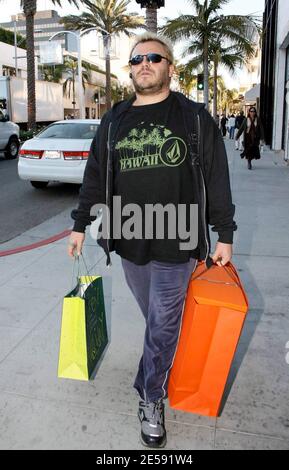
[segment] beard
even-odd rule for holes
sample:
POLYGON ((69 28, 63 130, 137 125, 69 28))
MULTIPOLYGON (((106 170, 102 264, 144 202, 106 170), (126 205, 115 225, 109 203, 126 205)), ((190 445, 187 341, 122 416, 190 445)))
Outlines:
POLYGON ((132 77, 133 84, 136 92, 141 95, 148 95, 156 93, 160 91, 164 88, 168 86, 170 82, 167 74, 166 71, 158 78, 156 80, 153 75, 148 79, 144 80, 134 77, 132 77))

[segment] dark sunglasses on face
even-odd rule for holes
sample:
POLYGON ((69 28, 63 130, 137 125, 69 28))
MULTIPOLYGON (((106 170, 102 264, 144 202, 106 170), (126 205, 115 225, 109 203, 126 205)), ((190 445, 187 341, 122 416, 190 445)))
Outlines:
POLYGON ((134 56, 129 60, 129 64, 132 65, 137 65, 142 63, 144 59, 144 57, 147 57, 147 61, 150 63, 160 63, 162 59, 166 59, 169 63, 171 63, 170 60, 163 56, 159 54, 155 53, 150 53, 146 54, 139 54, 134 56))
POLYGON ((256 113, 256 110, 252 109, 248 112, 252 112, 256 113))

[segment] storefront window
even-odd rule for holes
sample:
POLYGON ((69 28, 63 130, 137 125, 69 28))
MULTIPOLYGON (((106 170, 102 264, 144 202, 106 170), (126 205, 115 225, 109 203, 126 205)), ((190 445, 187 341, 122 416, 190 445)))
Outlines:
POLYGON ((3 69, 2 67, 3 73, 2 71, 3 75, 4 76, 16 76, 16 69, 13 67, 11 67, 3 65, 3 69))

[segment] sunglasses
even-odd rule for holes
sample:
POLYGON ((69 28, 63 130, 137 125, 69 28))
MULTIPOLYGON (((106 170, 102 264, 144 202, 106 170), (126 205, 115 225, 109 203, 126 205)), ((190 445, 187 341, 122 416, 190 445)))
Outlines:
POLYGON ((249 112, 253 112, 256 113, 256 110, 252 109, 250 110, 249 111, 249 112))
POLYGON ((150 63, 160 63, 162 59, 166 59, 171 65, 171 61, 165 57, 157 53, 150 53, 146 54, 142 54, 144 55, 139 54, 134 56, 129 60, 129 64, 132 65, 138 65, 142 63, 144 59, 144 57, 147 57, 147 61, 150 63))

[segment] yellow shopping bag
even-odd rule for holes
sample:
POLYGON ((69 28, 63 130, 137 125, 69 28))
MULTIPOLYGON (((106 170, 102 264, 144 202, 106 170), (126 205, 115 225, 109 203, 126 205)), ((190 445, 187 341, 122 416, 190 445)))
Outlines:
POLYGON ((90 380, 108 343, 108 339, 103 291, 102 276, 79 276, 77 285, 69 294, 65 296, 63 303, 61 333, 60 344, 58 370, 58 377, 82 380, 90 380))

